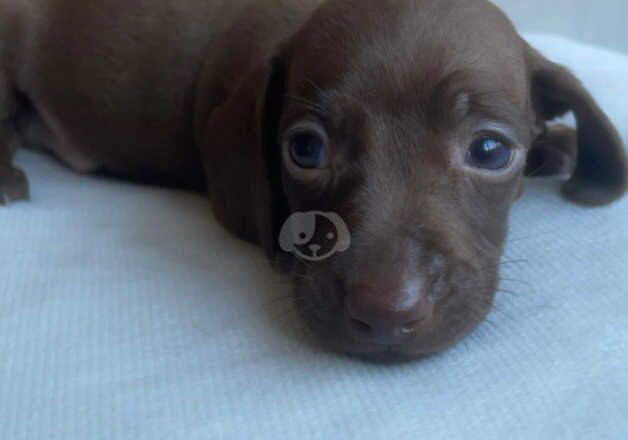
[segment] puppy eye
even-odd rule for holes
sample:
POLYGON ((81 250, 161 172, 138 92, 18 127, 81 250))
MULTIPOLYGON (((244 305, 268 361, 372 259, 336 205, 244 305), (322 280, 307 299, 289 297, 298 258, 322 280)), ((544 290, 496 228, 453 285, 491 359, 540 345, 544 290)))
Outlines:
POLYGON ((295 164, 304 169, 311 169, 322 168, 326 161, 326 143, 322 136, 312 131, 303 131, 292 134, 289 139, 289 145, 291 158, 295 164))
POLYGON ((507 168, 510 164, 514 155, 512 147, 504 142, 489 136, 484 136, 474 141, 468 152, 466 160, 468 164, 476 168, 495 171, 507 168))

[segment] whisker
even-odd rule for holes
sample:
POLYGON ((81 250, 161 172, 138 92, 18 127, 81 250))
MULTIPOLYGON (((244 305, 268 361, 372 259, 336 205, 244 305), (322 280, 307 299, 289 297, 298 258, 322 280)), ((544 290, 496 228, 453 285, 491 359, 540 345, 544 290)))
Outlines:
POLYGON ((315 113, 320 114, 325 113, 325 109, 318 104, 308 99, 301 97, 288 94, 283 95, 288 99, 289 99, 297 103, 307 109, 315 113))
POLYGON ((491 311, 495 312, 506 318, 508 321, 512 321, 513 317, 499 304, 497 303, 493 303, 491 311))
POLYGON ((530 283, 522 280, 510 278, 501 278, 500 276, 499 281, 501 282, 505 281, 506 282, 511 282, 518 283, 530 288, 533 288, 533 285, 530 283))
POLYGON ((505 243, 509 244, 514 243, 531 239, 548 235, 561 231, 557 228, 554 229, 538 233, 531 235, 513 238, 508 238, 505 243))
POLYGON ((520 293, 512 290, 498 288, 497 290, 496 288, 496 293, 500 293, 507 294, 518 297, 524 296, 520 293))
POLYGON ((526 173, 526 177, 531 178, 533 178, 537 176, 546 166, 546 164, 542 164, 533 171, 529 173, 526 173))
POLYGON ((278 297, 265 301, 260 304, 261 306, 266 307, 289 301, 294 300, 294 296, 292 293, 288 295, 282 295, 278 297))
POLYGON ((498 324, 488 317, 485 317, 482 322, 482 323, 487 325, 494 333, 498 334, 502 331, 498 324))
POLYGON ((525 259, 514 259, 512 260, 503 260, 501 263, 502 265, 507 264, 525 264, 529 263, 529 260, 525 259))
POLYGON ((321 97, 327 100, 332 100, 330 94, 322 88, 311 79, 306 77, 305 81, 313 87, 321 97))

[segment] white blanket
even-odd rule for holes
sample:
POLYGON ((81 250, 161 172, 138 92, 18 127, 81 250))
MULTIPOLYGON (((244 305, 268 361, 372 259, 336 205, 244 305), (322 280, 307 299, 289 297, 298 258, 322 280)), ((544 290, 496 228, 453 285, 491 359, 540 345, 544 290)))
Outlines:
MULTIPOLYGON (((32 153, 20 152, 17 163, 29 173, 33 201, 0 208, 0 440, 147 439, 450 439, 628 438, 628 199, 604 209, 584 209, 560 200, 555 182, 531 182, 513 213, 507 260, 526 260, 504 265, 504 288, 514 293, 500 295, 488 322, 462 344, 444 354, 422 362, 395 366, 373 365, 327 353, 310 343, 290 303, 290 279, 271 271, 260 250, 233 239, 217 225, 205 200, 194 195, 75 175, 51 159, 32 153)), ((536 36, 531 41, 554 59, 573 67, 628 139, 628 57, 552 37, 536 36)))

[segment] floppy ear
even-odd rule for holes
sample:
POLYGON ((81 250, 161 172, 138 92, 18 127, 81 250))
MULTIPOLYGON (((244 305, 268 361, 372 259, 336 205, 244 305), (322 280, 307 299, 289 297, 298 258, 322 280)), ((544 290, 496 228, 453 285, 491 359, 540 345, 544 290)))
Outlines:
POLYGON ((562 176, 571 177, 575 171, 578 155, 578 136, 577 131, 570 127, 561 124, 544 127, 544 131, 535 139, 527 157, 526 174, 529 177, 539 177, 562 176))
POLYGON ((230 93, 222 91, 226 96, 222 103, 212 109, 197 135, 207 175, 209 196, 217 218, 228 230, 246 240, 262 246, 269 257, 273 258, 276 249, 279 230, 285 209, 280 180, 280 157, 277 145, 277 133, 282 104, 284 78, 281 62, 277 59, 254 70, 237 83, 230 93))
MULTIPOLYGON (((538 162, 537 167, 547 160, 556 162, 547 169, 570 170, 569 159, 575 159, 575 168, 569 180, 563 185, 563 193, 565 197, 574 202, 586 205, 602 205, 612 202, 624 194, 628 185, 628 168, 626 154, 622 141, 617 131, 605 114, 575 76, 565 68, 549 61, 532 48, 528 47, 528 62, 531 80, 532 98, 541 132, 531 151, 531 160, 538 162), (575 137, 567 131, 545 129, 545 122, 563 115, 572 110, 578 123, 575 137)), ((531 163, 528 171, 532 174, 535 165, 531 163)))

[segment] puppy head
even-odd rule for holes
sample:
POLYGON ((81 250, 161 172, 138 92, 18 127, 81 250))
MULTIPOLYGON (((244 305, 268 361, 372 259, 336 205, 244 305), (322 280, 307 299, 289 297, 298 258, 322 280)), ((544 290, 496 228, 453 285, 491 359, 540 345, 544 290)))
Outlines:
MULTIPOLYGON (((229 120, 255 113, 256 129, 245 139, 234 130, 227 130, 229 157, 238 161, 226 166, 247 182, 250 196, 223 202, 231 214, 226 220, 246 223, 270 254, 283 249, 296 257, 296 298, 303 317, 330 347, 360 355, 415 357, 443 350, 470 332, 489 312, 499 281, 499 266, 508 227, 509 210, 518 196, 530 153, 542 162, 546 121, 572 109, 578 119, 578 150, 576 170, 563 191, 570 199, 587 204, 607 203, 622 195, 626 188, 626 157, 618 134, 594 101, 570 73, 546 60, 526 45, 503 15, 485 0, 456 1, 452 0, 340 0, 326 2, 290 42, 276 62, 235 106, 224 108, 229 120), (351 244, 319 261, 306 261, 298 247, 324 235, 315 226, 322 213, 332 213, 347 226, 351 244), (281 230, 281 224, 297 212, 298 224, 281 230)), ((218 187, 229 188, 242 186, 226 178, 218 187)), ((225 125, 217 118, 216 130, 225 125)))

